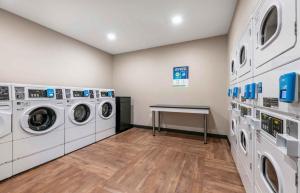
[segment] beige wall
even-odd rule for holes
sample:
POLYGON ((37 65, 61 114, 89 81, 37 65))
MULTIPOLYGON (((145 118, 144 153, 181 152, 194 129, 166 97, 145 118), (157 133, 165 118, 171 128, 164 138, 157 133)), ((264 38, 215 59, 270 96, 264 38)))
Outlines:
MULTIPOLYGON (((151 114, 149 110, 149 105, 160 103, 169 104, 210 105, 212 113, 209 120, 209 132, 212 133, 226 134, 228 127, 228 119, 226 99, 226 86, 228 81, 227 70, 227 35, 218 37, 156 48, 133 52, 114 56, 113 78, 114 86, 118 95, 131 96, 133 100, 133 107, 134 111, 133 118, 133 123, 140 125, 151 125, 151 114), (172 67, 182 65, 188 65, 190 68, 190 86, 186 88, 172 86, 172 67)), ((175 114, 163 114, 163 119, 164 127, 192 130, 199 130, 203 123, 197 115, 175 114)))
POLYGON ((99 50, 38 25, 22 18, 11 14, 0 9, 0 63, 1 67, 0 74, 0 82, 7 82, 56 85, 78 86, 89 87, 112 87, 112 56, 99 50))
POLYGON ((228 59, 231 60, 230 58, 231 54, 236 47, 237 43, 240 38, 242 34, 246 29, 247 26, 250 20, 250 18, 254 11, 256 6, 260 0, 239 0, 237 5, 228 36, 228 59))

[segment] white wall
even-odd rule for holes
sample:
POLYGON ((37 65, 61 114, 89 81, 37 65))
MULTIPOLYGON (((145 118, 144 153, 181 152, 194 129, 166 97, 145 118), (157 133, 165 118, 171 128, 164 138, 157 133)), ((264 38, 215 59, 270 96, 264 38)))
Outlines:
POLYGON ((0 64, 1 68, 0 73, 0 82, 7 82, 37 84, 58 85, 93 87, 112 87, 112 56, 106 53, 75 40, 48 29, 17 16, 0 9, 0 64))
MULTIPOLYGON (((114 56, 113 80, 117 95, 131 96, 133 100, 134 115, 133 116, 133 123, 139 125, 151 125, 151 114, 149 110, 149 105, 158 104, 176 104, 199 105, 210 105, 212 114, 209 119, 209 133, 225 134, 228 129, 228 116, 226 98, 226 88, 228 83, 227 68, 227 35, 213 38, 194 41, 133 52, 114 56), (172 67, 181 65, 186 65, 190 67, 190 86, 187 88, 172 87, 172 67)), ((164 127, 197 131, 204 125, 199 115, 176 114, 169 113, 163 115, 163 119, 164 127)))

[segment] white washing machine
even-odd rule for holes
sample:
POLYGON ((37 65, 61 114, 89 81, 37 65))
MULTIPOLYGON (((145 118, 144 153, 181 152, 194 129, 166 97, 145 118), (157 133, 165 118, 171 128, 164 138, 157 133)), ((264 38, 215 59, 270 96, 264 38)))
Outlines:
POLYGON ((13 174, 19 173, 59 157, 64 155, 64 110, 63 89, 56 89, 52 87, 44 86, 36 86, 14 85, 13 88, 13 95, 14 99, 13 104, 13 174))
POLYGON ((254 77, 254 82, 262 88, 258 89, 258 97, 256 103, 257 106, 267 108, 271 110, 277 111, 290 114, 296 116, 300 116, 299 89, 300 62, 300 59, 288 65, 282 66, 278 68, 258 76, 254 77))
POLYGON ((254 108, 251 106, 245 104, 241 104, 239 105, 240 113, 240 118, 238 134, 237 156, 240 167, 238 168, 243 183, 246 191, 248 193, 252 193, 253 191, 253 169, 252 171, 253 163, 253 155, 254 143, 253 136, 254 130, 252 126, 251 128, 252 119, 254 112, 254 108))
POLYGON ((293 145, 299 146, 299 126, 300 122, 290 117, 263 109, 259 109, 260 119, 258 122, 256 131, 255 160, 255 193, 296 193, 298 190, 297 186, 298 182, 297 172, 298 168, 297 161, 297 157, 289 156, 292 155, 299 154, 299 148, 293 148, 293 145))
POLYGON ((252 64, 252 20, 250 20, 250 21, 240 40, 239 41, 237 60, 239 62, 237 62, 239 67, 237 73, 239 83, 240 82, 248 79, 253 77, 251 62, 252 64))
POLYGON ((12 108, 11 91, 11 87, 7 84, 1 83, 0 86, 0 150, 1 154, 0 159, 0 181, 7 178, 12 176, 12 152, 13 154, 12 147, 12 108))
POLYGON ((299 34, 299 30, 297 30, 297 26, 299 21, 299 2, 296 0, 264 0, 260 2, 260 3, 254 14, 254 74, 257 75, 268 71, 282 65, 286 64, 291 61, 299 57, 299 42, 296 46, 297 36, 299 34), (298 20, 297 17, 297 7, 298 5, 298 20))
POLYGON ((69 153, 76 150, 91 144, 95 142, 95 97, 94 90, 90 89, 78 88, 66 88, 65 91, 66 99, 67 99, 65 111, 65 154, 69 153))
POLYGON ((97 99, 96 110, 96 141, 115 135, 116 131, 116 112, 115 95, 115 91, 112 89, 100 89, 99 92, 99 99, 97 99))

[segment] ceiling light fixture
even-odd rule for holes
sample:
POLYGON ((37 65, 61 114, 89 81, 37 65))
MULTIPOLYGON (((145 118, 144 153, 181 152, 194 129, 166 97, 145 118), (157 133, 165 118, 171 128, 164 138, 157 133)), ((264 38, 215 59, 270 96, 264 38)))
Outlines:
POLYGON ((107 35, 107 39, 112 41, 115 40, 116 40, 116 35, 113 33, 108 33, 107 35))
POLYGON ((174 25, 178 25, 182 23, 183 21, 183 19, 181 15, 177 15, 173 17, 172 18, 172 22, 174 25))

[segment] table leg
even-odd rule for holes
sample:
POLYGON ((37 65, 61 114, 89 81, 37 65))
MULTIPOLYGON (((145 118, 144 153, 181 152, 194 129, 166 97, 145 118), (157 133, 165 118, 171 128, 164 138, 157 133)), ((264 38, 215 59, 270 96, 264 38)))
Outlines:
POLYGON ((158 130, 160 133, 161 129, 161 125, 160 127, 161 121, 161 113, 162 112, 158 111, 158 130))
POLYGON ((204 144, 207 144, 207 115, 204 115, 204 144))
POLYGON ((155 111, 152 111, 152 122, 153 132, 153 136, 155 136, 155 111))

